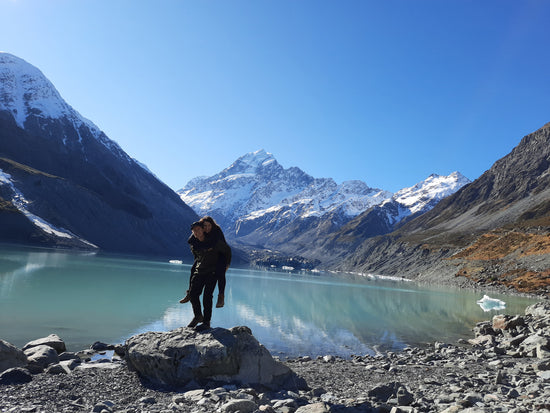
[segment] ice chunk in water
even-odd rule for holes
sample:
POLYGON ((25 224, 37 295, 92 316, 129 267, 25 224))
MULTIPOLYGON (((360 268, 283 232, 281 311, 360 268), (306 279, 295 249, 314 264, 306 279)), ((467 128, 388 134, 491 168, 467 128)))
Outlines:
POLYGON ((478 300, 477 303, 483 310, 485 312, 487 312, 493 310, 502 310, 506 308, 506 303, 503 301, 498 299, 492 298, 487 295, 484 295, 482 299, 478 300))

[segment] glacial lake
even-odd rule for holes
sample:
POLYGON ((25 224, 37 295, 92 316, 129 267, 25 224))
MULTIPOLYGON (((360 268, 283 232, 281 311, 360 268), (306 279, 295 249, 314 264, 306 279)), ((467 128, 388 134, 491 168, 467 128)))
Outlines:
MULTIPOLYGON (((274 355, 284 357, 303 355, 315 356, 330 354, 343 356, 373 354, 375 349, 398 351, 408 345, 422 345, 436 341, 455 343, 460 338, 472 338, 474 323, 490 319, 497 313, 523 314, 526 306, 537 301, 528 298, 490 294, 491 298, 505 302, 505 309, 485 311, 477 302, 483 297, 483 293, 445 288, 429 288, 409 282, 348 274, 301 273, 232 268, 227 272, 226 305, 220 309, 214 308, 212 327, 248 326, 259 341, 274 355)), ((0 338, 20 347, 29 341, 55 333, 65 341, 69 351, 86 349, 95 341, 116 344, 135 334, 147 331, 166 331, 187 325, 192 317, 191 305, 178 303, 188 286, 190 263, 176 264, 164 262, 44 249, 24 248, 0 245, 0 338)))

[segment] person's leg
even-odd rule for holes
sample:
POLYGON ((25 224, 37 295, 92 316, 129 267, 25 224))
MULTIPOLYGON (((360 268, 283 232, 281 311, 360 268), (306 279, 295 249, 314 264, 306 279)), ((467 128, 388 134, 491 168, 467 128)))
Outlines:
POLYGON ((190 293, 191 284, 196 263, 194 262, 192 267, 191 270, 189 280, 189 286, 187 291, 186 291, 186 296, 179 301, 181 303, 186 303, 190 301, 190 296, 189 291, 190 293))
POLYGON ((202 312, 200 300, 200 295, 205 285, 204 281, 206 277, 197 276, 193 276, 190 284, 190 288, 189 292, 190 300, 193 310, 194 316, 193 320, 189 323, 188 327, 195 327, 198 323, 202 322, 204 318, 202 312))
POLYGON ((189 288, 186 292, 186 295, 178 302, 182 303, 186 303, 190 301, 190 291, 191 285, 192 273, 189 278, 189 288))
POLYGON ((225 262, 223 262, 221 266, 219 265, 218 265, 216 273, 218 286, 218 297, 216 305, 216 308, 220 308, 224 306, 224 299, 226 282, 226 278, 225 274, 226 270, 225 266, 225 262))
POLYGON ((204 312, 203 321, 203 325, 198 326, 204 328, 209 328, 211 320, 212 313, 213 299, 213 294, 216 284, 216 277, 214 273, 205 277, 205 286, 203 294, 203 302, 204 312))

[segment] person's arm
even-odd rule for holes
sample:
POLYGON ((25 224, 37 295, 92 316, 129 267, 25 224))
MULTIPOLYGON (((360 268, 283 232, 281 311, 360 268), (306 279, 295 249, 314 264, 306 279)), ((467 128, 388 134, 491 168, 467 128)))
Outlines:
POLYGON ((219 226, 216 226, 214 230, 215 232, 216 230, 217 235, 223 242, 227 243, 227 242, 224 236, 223 232, 219 226))

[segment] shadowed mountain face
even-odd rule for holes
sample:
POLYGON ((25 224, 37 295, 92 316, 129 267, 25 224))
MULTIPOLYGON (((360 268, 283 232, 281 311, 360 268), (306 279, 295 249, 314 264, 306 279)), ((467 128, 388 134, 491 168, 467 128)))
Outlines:
POLYGON ((190 223, 198 217, 174 192, 128 155, 102 132, 63 101, 51 83, 34 67, 12 55, 0 53, 0 93, 0 222, 9 222, 9 230, 0 232, 0 241, 99 249, 112 252, 169 256, 189 256, 187 241, 190 223))
POLYGON ((498 161, 478 179, 442 201, 431 210, 407 222, 394 232, 388 235, 365 240, 362 235, 365 231, 365 221, 357 220, 327 239, 317 254, 335 251, 331 259, 331 264, 334 268, 351 269, 419 278, 450 277, 460 276, 478 283, 491 283, 503 285, 524 291, 548 292, 550 281, 550 123, 524 138, 512 152, 498 161))

